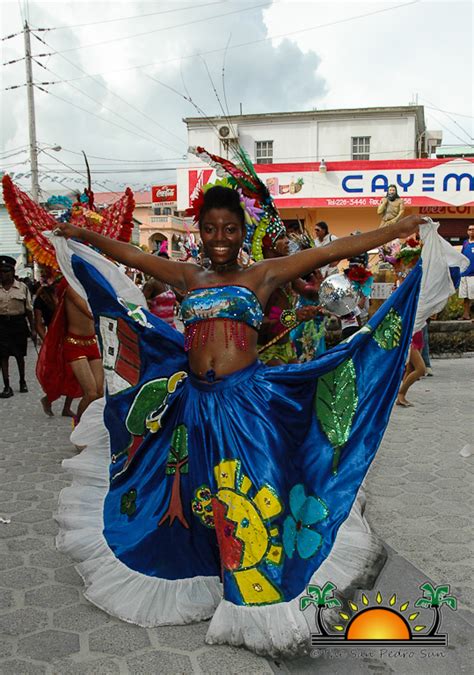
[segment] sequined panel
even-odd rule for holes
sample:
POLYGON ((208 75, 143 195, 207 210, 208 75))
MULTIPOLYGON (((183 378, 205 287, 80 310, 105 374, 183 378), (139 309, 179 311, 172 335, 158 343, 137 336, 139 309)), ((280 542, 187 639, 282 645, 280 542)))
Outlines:
POLYGON ((219 318, 244 323, 255 329, 259 329, 263 320, 263 312, 259 300, 251 290, 242 286, 221 286, 212 288, 198 289, 190 291, 181 304, 182 319, 186 327, 197 322, 219 318))

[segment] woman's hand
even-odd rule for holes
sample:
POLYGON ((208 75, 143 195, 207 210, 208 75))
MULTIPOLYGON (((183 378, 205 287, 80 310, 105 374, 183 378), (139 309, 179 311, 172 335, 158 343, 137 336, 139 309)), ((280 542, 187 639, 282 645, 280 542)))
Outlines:
POLYGON ((412 233, 418 232, 418 228, 421 224, 426 222, 425 218, 418 215, 410 215, 400 220, 399 222, 392 226, 395 234, 395 238, 405 238, 409 237, 412 233))
POLYGON ((69 223, 58 223, 56 228, 52 231, 55 235, 60 236, 67 238, 73 237, 79 239, 83 239, 82 234, 84 233, 84 229, 76 226, 69 223))

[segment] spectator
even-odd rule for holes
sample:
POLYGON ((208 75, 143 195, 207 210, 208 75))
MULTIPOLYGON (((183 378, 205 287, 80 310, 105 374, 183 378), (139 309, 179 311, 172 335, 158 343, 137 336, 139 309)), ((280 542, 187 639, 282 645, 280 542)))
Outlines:
POLYGON ((4 384, 4 390, 0 394, 0 398, 8 398, 14 395, 10 385, 9 374, 9 357, 13 356, 16 360, 20 378, 19 389, 22 394, 28 392, 25 376, 25 358, 27 351, 27 339, 29 334, 28 325, 29 324, 31 337, 36 343, 36 333, 33 320, 33 311, 30 293, 26 285, 15 278, 15 259, 9 256, 0 256, 0 355, 2 372, 4 384))
POLYGON ((404 202, 399 196, 395 185, 389 185, 386 195, 381 202, 377 209, 377 214, 383 216, 379 226, 379 227, 383 227, 397 223, 403 216, 404 212, 404 202))
POLYGON ((469 266, 461 275, 459 290, 459 297, 464 300, 463 314, 460 320, 470 320, 471 306, 472 302, 474 299, 474 223, 467 228, 468 239, 463 244, 461 252, 464 255, 468 258, 470 262, 469 266))
MULTIPOLYGON (((327 223, 321 220, 320 222, 316 223, 314 245, 316 248, 324 246, 336 240, 336 236, 330 233, 327 223)), ((335 261, 319 269, 324 279, 328 275, 337 272, 338 261, 335 261)))
POLYGON ((337 239, 337 237, 329 232, 329 229, 327 223, 323 221, 319 221, 321 222, 316 223, 315 230, 316 237, 314 241, 315 247, 319 247, 324 246, 328 244, 337 239))

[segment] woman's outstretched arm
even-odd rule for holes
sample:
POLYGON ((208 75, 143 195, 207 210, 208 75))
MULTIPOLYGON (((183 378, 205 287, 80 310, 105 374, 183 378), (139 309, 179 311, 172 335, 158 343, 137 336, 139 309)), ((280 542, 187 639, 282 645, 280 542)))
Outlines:
POLYGON ((405 238, 416 231, 419 225, 425 222, 423 218, 413 214, 401 220, 397 223, 389 226, 357 235, 340 238, 323 247, 310 249, 282 258, 269 259, 260 264, 265 268, 267 282, 272 286, 279 286, 300 277, 305 276, 316 269, 334 261, 353 257, 398 238, 405 238))
POLYGON ((196 266, 192 264, 176 262, 144 252, 133 245, 111 239, 95 232, 66 223, 58 223, 57 229, 61 235, 67 238, 73 237, 91 244, 112 259, 127 266, 138 270, 179 288, 186 290, 188 286, 187 280, 196 266))

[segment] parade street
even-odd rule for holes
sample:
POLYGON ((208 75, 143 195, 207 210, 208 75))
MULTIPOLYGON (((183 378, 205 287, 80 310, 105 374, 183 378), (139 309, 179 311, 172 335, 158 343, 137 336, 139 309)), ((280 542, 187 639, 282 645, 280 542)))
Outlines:
POLYGON ((54 538, 58 528, 53 518, 60 489, 68 484, 68 475, 61 469, 61 461, 77 452, 68 440, 72 421, 58 416, 46 418, 39 403, 40 391, 34 376, 34 352, 30 345, 27 376, 29 394, 19 394, 15 366, 12 362, 14 397, 0 402, 0 571, 0 674, 19 675, 33 673, 75 674, 236 673, 415 673, 419 675, 472 672, 473 658, 468 641, 471 634, 474 583, 472 571, 472 528, 474 455, 461 457, 460 450, 473 442, 473 392, 474 358, 434 360, 434 375, 416 383, 410 393, 414 408, 395 407, 380 450, 366 480, 367 504, 366 514, 371 525, 387 545, 388 560, 373 590, 366 592, 371 605, 378 590, 385 602, 395 593, 398 607, 405 601, 410 601, 408 612, 421 612, 417 621, 431 626, 433 609, 412 609, 421 594, 420 585, 429 580, 433 585, 450 585, 449 594, 457 599, 457 611, 443 605, 441 633, 448 633, 448 646, 425 649, 353 648, 349 650, 319 649, 310 657, 273 662, 242 649, 204 645, 207 622, 183 626, 170 626, 147 629, 124 623, 89 604, 82 596, 82 583, 69 558, 55 550, 54 538))

